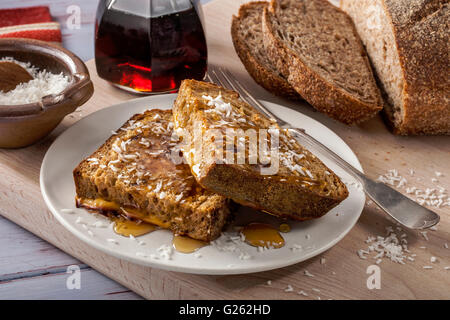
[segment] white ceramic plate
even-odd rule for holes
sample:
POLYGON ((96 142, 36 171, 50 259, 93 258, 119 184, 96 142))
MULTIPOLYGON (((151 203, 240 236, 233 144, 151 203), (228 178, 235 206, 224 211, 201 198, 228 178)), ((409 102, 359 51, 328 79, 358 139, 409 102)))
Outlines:
MULTIPOLYGON (((159 230, 140 237, 137 241, 115 234, 109 221, 101 215, 93 214, 75 207, 75 191, 72 172, 79 162, 93 152, 118 128, 132 115, 150 108, 169 109, 172 105, 176 94, 140 98, 122 103, 103 109, 84 118, 62 133, 49 149, 43 161, 40 176, 41 191, 47 205, 59 222, 76 236, 95 248, 113 256, 147 266, 181 272, 203 274, 233 274, 257 272, 283 267, 303 261, 319 254, 333 246, 349 232, 359 218, 365 202, 364 192, 349 184, 349 197, 338 206, 321 218, 305 222, 290 222, 291 232, 283 234, 286 244, 283 248, 260 251, 242 242, 226 242, 227 237, 218 238, 222 246, 211 245, 202 248, 195 254, 185 254, 174 251, 170 259, 164 259, 157 250, 163 245, 171 246, 172 234, 166 230, 159 230), (92 225, 100 220, 108 227, 100 228, 92 225), (74 213, 69 213, 63 209, 73 209, 74 213), (292 250, 300 245, 302 249, 292 250)), ((334 133, 318 122, 300 113, 273 103, 262 102, 280 117, 294 125, 302 128, 333 150, 357 168, 361 169, 358 159, 349 147, 334 133)), ((248 222, 269 222, 276 226, 280 223, 276 218, 241 207, 234 225, 242 225, 248 222)), ((320 158, 345 181, 353 182, 352 178, 327 159, 320 158)))

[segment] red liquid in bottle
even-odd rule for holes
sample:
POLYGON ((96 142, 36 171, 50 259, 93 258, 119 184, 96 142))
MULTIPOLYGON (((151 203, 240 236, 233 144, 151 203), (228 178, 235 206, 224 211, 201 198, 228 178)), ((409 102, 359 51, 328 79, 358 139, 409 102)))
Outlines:
POLYGON ((100 77, 117 85, 133 91, 145 93, 155 93, 175 91, 179 88, 181 81, 186 78, 201 80, 205 77, 207 65, 207 46, 201 22, 195 6, 189 2, 191 7, 178 12, 160 15, 148 14, 138 15, 122 10, 111 8, 103 8, 104 4, 101 0, 97 14, 97 24, 95 50, 97 71, 100 77))

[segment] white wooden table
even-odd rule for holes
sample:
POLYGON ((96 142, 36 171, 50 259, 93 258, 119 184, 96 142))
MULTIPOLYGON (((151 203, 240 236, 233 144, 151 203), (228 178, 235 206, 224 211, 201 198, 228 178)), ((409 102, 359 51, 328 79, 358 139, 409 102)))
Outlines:
MULTIPOLYGON (((0 206, 0 300, 9 299, 140 299, 141 297, 112 280, 104 276, 93 269, 61 251, 50 244, 2 217, 2 210, 0 206), (65 272, 70 265, 76 265, 80 267, 83 286, 78 290, 67 290, 66 282, 69 275, 65 272)), ((95 12, 99 0, 3 0, 0 3, 0 9, 45 5, 50 7, 51 14, 61 25, 64 46, 86 61, 94 57, 94 31, 95 12), (68 7, 75 5, 81 9, 81 23, 79 29, 68 29, 67 20, 69 15, 67 11, 68 7)), ((205 3, 211 0, 201 0, 205 3)))

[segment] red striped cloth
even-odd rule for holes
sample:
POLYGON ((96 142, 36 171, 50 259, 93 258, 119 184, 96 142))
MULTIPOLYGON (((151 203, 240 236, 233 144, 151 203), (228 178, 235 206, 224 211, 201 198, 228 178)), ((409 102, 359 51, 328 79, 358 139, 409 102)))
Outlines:
POLYGON ((13 37, 20 38, 27 38, 45 41, 61 43, 62 39, 59 23, 53 21, 48 7, 42 6, 32 7, 12 9, 4 9, 0 10, 0 38, 9 38, 13 37))

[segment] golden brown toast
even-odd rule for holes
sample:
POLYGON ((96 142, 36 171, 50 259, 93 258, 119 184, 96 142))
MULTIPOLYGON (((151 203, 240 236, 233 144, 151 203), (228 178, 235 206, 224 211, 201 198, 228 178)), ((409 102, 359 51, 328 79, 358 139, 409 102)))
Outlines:
POLYGON ((213 84, 192 80, 183 80, 173 110, 176 133, 184 136, 183 153, 197 181, 205 188, 223 195, 237 202, 278 216, 304 220, 320 217, 349 196, 347 188, 336 175, 311 153, 300 145, 286 130, 282 130, 274 123, 241 100, 236 92, 227 90, 213 84), (250 157, 250 136, 233 138, 231 143, 227 142, 230 133, 240 129, 245 130, 252 129, 258 133, 262 129, 270 129, 266 141, 272 148, 272 136, 279 134, 279 141, 276 154, 269 156, 278 161, 278 170, 267 175, 271 165, 261 160, 261 153, 256 164, 250 157), (245 162, 238 156, 243 147, 245 162), (221 140, 218 133, 223 134, 221 140))
POLYGON ((94 153, 78 165, 73 172, 76 187, 77 205, 100 211, 111 212, 139 219, 172 230, 175 234, 186 235, 192 238, 207 241, 213 240, 219 236, 230 215, 229 202, 225 197, 206 190, 199 185, 191 174, 189 166, 180 162, 182 158, 172 133, 172 111, 150 110, 135 115, 129 120, 94 153))

